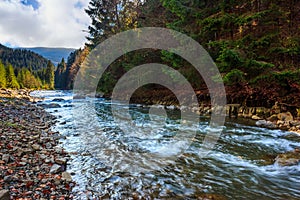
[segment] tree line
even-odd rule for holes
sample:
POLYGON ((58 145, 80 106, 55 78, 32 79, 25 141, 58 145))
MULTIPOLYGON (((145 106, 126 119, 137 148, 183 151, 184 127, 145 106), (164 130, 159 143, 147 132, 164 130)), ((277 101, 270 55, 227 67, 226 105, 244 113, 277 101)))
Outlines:
MULTIPOLYGON (((172 29, 186 34, 201 44, 208 52, 218 66, 227 89, 229 100, 240 102, 244 99, 254 101, 258 103, 270 100, 270 104, 280 101, 296 103, 299 98, 295 98, 300 92, 300 70, 299 66, 300 60, 300 32, 298 26, 300 22, 300 0, 279 1, 269 0, 255 0, 251 1, 245 0, 217 0, 211 1, 199 0, 91 0, 86 12, 91 17, 91 23, 88 29, 88 41, 84 50, 89 52, 100 43, 118 32, 141 27, 163 27, 172 29)), ((144 49, 123 55, 113 63, 99 81, 98 90, 107 94, 111 93, 116 83, 122 75, 137 65, 156 62, 166 64, 177 70, 187 78, 195 90, 201 90, 206 85, 190 64, 176 55, 163 51, 144 49)), ((76 65, 68 64, 66 69, 69 74, 76 74, 79 68, 80 60, 85 57, 86 53, 80 53, 76 55, 76 65)), ((71 86, 73 79, 68 79, 66 85, 71 86)))
MULTIPOLYGON (((119 32, 141 27, 164 27, 179 31, 191 37, 203 46, 208 52, 217 65, 224 81, 230 101, 254 100, 260 102, 271 100, 271 104, 278 100, 286 102, 297 103, 297 94, 300 94, 300 70, 299 66, 300 60, 300 33, 298 25, 300 21, 300 0, 279 1, 269 0, 255 0, 251 1, 243 0, 217 0, 211 1, 199 0, 91 0, 85 12, 91 17, 91 23, 88 29, 87 43, 83 49, 77 50, 70 55, 67 61, 63 60, 58 65, 55 72, 55 89, 72 89, 73 83, 80 66, 90 51, 94 49, 100 43, 119 32)), ((124 74, 136 66, 148 63, 162 63, 174 68, 187 78, 196 91, 205 88, 205 84, 200 76, 190 64, 178 56, 165 51, 150 49, 144 49, 128 53, 122 56, 112 63, 99 81, 98 90, 109 95, 120 78, 124 74)), ((49 78, 45 77, 47 73, 40 71, 29 70, 36 78, 40 78, 44 84, 49 84, 49 78)), ((16 77, 20 73, 15 70, 16 77)))
POLYGON ((46 68, 39 69, 34 71, 25 67, 20 68, 18 67, 13 67, 13 65, 9 63, 4 64, 0 59, 0 88, 21 89, 54 89, 54 65, 50 62, 52 61, 48 61, 46 68))

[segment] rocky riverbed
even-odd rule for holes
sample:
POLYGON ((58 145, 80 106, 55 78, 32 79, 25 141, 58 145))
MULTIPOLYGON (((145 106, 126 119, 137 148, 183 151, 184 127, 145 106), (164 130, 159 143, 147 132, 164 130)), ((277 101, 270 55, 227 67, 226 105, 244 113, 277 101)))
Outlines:
POLYGON ((71 175, 66 172, 67 162, 69 158, 66 152, 62 148, 58 146, 60 137, 59 133, 51 131, 51 125, 55 123, 55 118, 51 115, 45 112, 43 108, 33 105, 30 101, 35 101, 37 100, 29 96, 29 92, 25 91, 13 92, 6 90, 1 90, 0 95, 0 187, 0 200, 13 199, 72 199, 71 191, 75 184, 72 180, 71 175))

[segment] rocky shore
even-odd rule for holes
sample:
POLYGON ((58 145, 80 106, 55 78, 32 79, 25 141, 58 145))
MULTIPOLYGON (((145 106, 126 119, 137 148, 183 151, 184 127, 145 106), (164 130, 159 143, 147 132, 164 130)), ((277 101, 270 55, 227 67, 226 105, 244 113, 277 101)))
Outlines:
MULTIPOLYGON (((226 109, 225 107, 227 116, 252 120, 256 126, 262 127, 270 129, 279 129, 299 133, 300 135, 300 108, 294 105, 290 105, 283 103, 275 102, 273 106, 265 107, 250 107, 242 104, 238 102, 232 103, 231 104, 227 104, 226 109)), ((212 108, 209 97, 206 93, 197 96, 198 101, 199 105, 180 106, 178 101, 176 97, 168 91, 164 91, 159 90, 150 92, 142 90, 138 90, 130 99, 131 104, 132 103, 154 105, 159 105, 164 107, 168 109, 177 109, 182 111, 189 110, 200 115, 209 117, 214 109, 224 109, 222 108, 212 108)), ((122 99, 122 95, 116 97, 122 99)), ((188 98, 184 98, 188 103, 188 98)))
POLYGON ((58 146, 59 142, 59 134, 51 131, 51 127, 55 122, 53 116, 44 111, 44 109, 30 103, 38 100, 29 96, 29 91, 22 91, 0 90, 0 182, 0 200, 15 199, 72 199, 71 191, 75 184, 72 180, 70 174, 66 172, 67 162, 69 158, 68 154, 62 148, 58 146))

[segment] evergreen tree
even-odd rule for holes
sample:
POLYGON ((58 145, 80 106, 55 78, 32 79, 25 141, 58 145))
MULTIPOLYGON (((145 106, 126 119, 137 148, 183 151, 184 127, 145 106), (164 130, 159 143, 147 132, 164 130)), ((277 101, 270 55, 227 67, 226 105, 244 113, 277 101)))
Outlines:
POLYGON ((85 10, 92 20, 92 24, 88 27, 88 31, 90 35, 86 38, 90 41, 88 45, 92 48, 112 35, 117 33, 121 31, 133 28, 137 26, 138 13, 138 9, 143 1, 141 0, 91 0, 88 9, 85 10))
POLYGON ((5 88, 6 86, 6 72, 5 67, 1 61, 0 59, 0 88, 5 88))
POLYGON ((37 78, 27 69, 26 68, 22 68, 18 75, 18 81, 21 87, 21 88, 36 89, 40 88, 41 85, 37 78))
POLYGON ((50 60, 49 59, 47 66, 45 70, 45 76, 44 74, 45 80, 45 84, 46 84, 48 89, 54 89, 54 67, 50 60))
POLYGON ((20 87, 20 86, 15 75, 13 67, 10 63, 7 67, 7 87, 10 88, 15 89, 19 89, 20 87))
POLYGON ((55 72, 55 88, 58 89, 62 89, 66 88, 66 64, 64 58, 63 58, 61 62, 62 63, 59 63, 55 72))

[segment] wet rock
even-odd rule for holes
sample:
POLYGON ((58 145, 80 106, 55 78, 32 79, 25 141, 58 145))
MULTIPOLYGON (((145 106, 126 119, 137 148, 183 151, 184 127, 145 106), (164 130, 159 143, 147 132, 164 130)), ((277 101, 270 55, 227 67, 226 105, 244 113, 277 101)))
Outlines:
POLYGON ((64 102, 65 100, 61 98, 56 98, 51 101, 55 102, 64 102))
POLYGON ((51 167, 50 172, 52 174, 56 174, 61 172, 62 170, 61 171, 61 166, 56 164, 55 164, 51 167))
POLYGON ((85 96, 81 94, 77 94, 73 96, 73 99, 85 99, 85 96))
POLYGON ((0 200, 10 200, 10 195, 8 190, 0 190, 0 200))
POLYGON ((290 152, 289 152, 278 155, 275 159, 275 164, 278 164, 280 166, 289 166, 296 165, 300 163, 300 150, 298 149, 295 150, 290 152))
POLYGON ((71 104, 67 105, 62 106, 66 108, 73 107, 75 107, 71 104))
POLYGON ((60 108, 62 107, 58 104, 54 103, 49 103, 51 104, 40 104, 41 107, 42 105, 42 107, 47 109, 52 108, 60 108))
POLYGON ((274 129, 278 127, 273 123, 270 121, 262 120, 260 120, 255 123, 256 125, 257 126, 270 129, 274 129))

